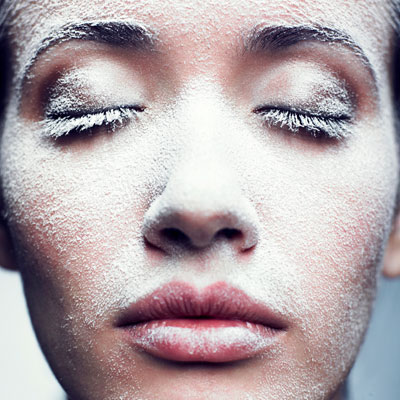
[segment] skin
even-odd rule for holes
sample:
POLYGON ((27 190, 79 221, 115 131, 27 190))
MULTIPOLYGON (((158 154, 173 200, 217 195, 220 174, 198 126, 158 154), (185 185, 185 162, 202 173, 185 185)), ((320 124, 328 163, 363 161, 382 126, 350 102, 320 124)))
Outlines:
MULTIPOLYGON (((346 0, 227 2, 200 1, 188 7, 179 0, 167 6, 161 1, 98 1, 92 10, 85 10, 85 0, 73 0, 67 3, 54 1, 32 3, 12 16, 10 29, 15 77, 7 109, 1 144, 1 174, 7 223, 3 228, 1 257, 21 272, 32 320, 45 355, 71 399, 339 399, 338 391, 354 361, 368 323, 382 259, 394 217, 398 170, 390 86, 391 30, 384 2, 358 2, 346 0), (290 327, 275 350, 241 362, 222 364, 181 364, 163 361, 129 346, 114 325, 124 308, 159 287, 174 280, 182 280, 200 289, 220 281, 236 286, 286 318, 290 327), (92 105, 121 103, 121 94, 144 104, 147 110, 112 133, 103 128, 59 141, 43 136, 43 124, 56 72, 74 70, 78 75, 56 92, 55 98, 71 88, 92 105), (254 110, 262 104, 278 102, 311 108, 319 92, 333 108, 334 90, 322 91, 340 77, 352 101, 352 123, 346 140, 315 139, 303 131, 294 136, 288 129, 268 126, 254 110), (19 93, 18 80, 33 50, 52 27, 82 20, 136 21, 158 34, 157 52, 148 53, 91 42, 72 41, 58 45, 39 55, 19 93), (259 26, 319 24, 344 30, 361 46, 375 73, 376 85, 368 68, 350 49, 340 44, 305 43, 277 52, 244 54, 241 45, 241 35, 259 26), (255 238, 252 247, 243 252, 237 238, 217 237, 205 215, 224 219, 228 215, 238 216, 238 229, 255 238), (158 229, 154 219, 173 221, 182 218, 192 246, 169 247, 167 240, 154 241, 158 229), (194 236, 200 227, 210 234, 205 246, 196 246, 194 236), (15 259, 6 248, 11 240, 15 259), (95 82, 93 70, 102 78, 95 82)), ((398 275, 397 242, 392 240, 391 252, 386 254, 387 274, 398 275)))

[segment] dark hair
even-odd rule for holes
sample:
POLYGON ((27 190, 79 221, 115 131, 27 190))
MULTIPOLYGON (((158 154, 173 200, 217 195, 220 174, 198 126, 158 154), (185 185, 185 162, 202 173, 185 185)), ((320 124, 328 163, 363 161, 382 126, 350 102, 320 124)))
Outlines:
POLYGON ((0 0, 0 132, 1 132, 4 108, 7 100, 9 87, 8 83, 11 76, 11 66, 10 59, 11 55, 8 40, 7 42, 6 31, 6 0, 0 0))
POLYGON ((400 133, 400 0, 393 0, 394 16, 395 35, 394 50, 393 49, 394 55, 392 66, 393 86, 394 103, 395 105, 396 121, 396 126, 399 137, 400 133))

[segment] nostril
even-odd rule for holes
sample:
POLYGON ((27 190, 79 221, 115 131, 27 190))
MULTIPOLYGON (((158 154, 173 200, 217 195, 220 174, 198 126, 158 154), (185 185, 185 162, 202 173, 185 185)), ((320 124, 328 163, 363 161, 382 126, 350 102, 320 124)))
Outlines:
POLYGON ((242 205, 236 211, 233 205, 231 210, 227 207, 217 206, 206 203, 204 207, 199 207, 198 202, 192 206, 190 202, 186 204, 172 205, 165 204, 166 199, 156 199, 147 212, 143 224, 142 233, 146 241, 167 254, 176 254, 180 251, 195 251, 209 247, 216 241, 226 244, 240 253, 255 246, 258 241, 258 231, 257 216, 250 206, 242 205))
POLYGON ((243 235, 241 231, 237 229, 227 228, 225 228, 218 231, 216 237, 220 236, 224 238, 230 239, 234 239, 241 238, 243 235))
POLYGON ((164 228, 166 229, 162 229, 160 233, 163 238, 164 239, 170 242, 185 244, 189 243, 190 241, 189 237, 183 232, 181 230, 174 228, 164 228))

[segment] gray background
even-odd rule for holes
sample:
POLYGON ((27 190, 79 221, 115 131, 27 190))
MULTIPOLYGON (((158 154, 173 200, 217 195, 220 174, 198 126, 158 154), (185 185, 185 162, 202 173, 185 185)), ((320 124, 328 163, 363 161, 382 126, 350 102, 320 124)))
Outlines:
POLYGON ((381 280, 374 311, 368 332, 357 361, 350 375, 349 388, 351 400, 400 400, 400 279, 389 280, 382 278, 381 280))
MULTIPOLYGON (((0 336, 0 400, 62 400, 64 397, 61 389, 48 367, 39 349, 34 336, 27 313, 19 277, 17 273, 0 270, 0 319, 1 323, 0 336)), ((350 376, 349 389, 351 400, 400 400, 400 279, 390 280, 381 279, 379 290, 371 325, 357 362, 350 376)))

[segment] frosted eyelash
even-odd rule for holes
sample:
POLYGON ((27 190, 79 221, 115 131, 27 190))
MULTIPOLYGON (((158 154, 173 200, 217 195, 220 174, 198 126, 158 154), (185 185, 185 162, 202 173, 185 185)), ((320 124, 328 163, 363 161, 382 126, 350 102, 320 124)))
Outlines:
POLYGON ((259 114, 260 114, 269 127, 277 127, 285 129, 294 134, 298 134, 303 129, 311 136, 315 138, 322 138, 342 140, 350 135, 349 124, 351 119, 352 118, 346 115, 340 116, 329 116, 319 115, 280 108, 270 108, 263 107, 254 111, 259 114))
POLYGON ((124 123, 132 119, 137 116, 138 112, 143 111, 143 109, 135 106, 136 107, 121 107, 108 109, 86 113, 82 113, 74 111, 66 112, 59 114, 49 114, 44 122, 45 136, 56 139, 70 134, 75 131, 80 132, 87 131, 95 127, 106 126, 110 128, 113 131, 124 123))

